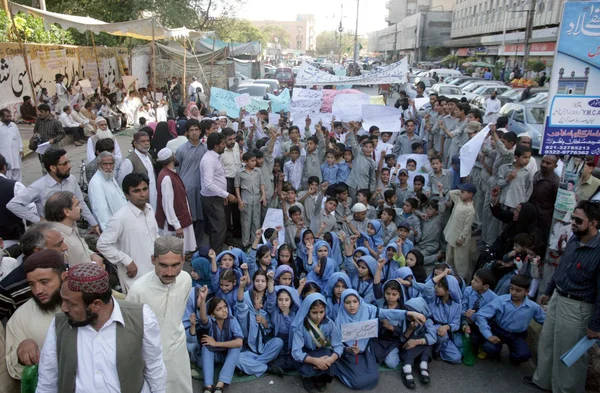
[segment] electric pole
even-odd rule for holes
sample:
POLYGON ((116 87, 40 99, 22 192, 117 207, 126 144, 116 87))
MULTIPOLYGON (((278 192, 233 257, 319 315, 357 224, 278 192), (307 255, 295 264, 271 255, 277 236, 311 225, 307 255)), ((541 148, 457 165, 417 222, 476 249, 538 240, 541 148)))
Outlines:
POLYGON ((356 22, 355 26, 354 45, 354 61, 355 67, 357 67, 358 57, 359 59, 358 39, 358 28, 359 8, 359 0, 357 0, 356 22))
POLYGON ((528 70, 528 66, 530 47, 530 41, 532 37, 532 32, 536 7, 536 0, 531 0, 530 8, 527 12, 527 23, 526 27, 524 47, 523 66, 525 77, 528 70))

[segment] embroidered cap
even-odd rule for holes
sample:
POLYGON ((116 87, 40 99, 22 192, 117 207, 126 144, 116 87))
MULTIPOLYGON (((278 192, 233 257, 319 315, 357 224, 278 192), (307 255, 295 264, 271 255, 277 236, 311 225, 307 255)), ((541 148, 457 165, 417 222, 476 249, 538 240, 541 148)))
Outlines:
POLYGON ((71 291, 80 292, 91 294, 102 294, 110 290, 108 273, 101 267, 94 263, 83 263, 73 267, 68 270, 68 286, 71 291))

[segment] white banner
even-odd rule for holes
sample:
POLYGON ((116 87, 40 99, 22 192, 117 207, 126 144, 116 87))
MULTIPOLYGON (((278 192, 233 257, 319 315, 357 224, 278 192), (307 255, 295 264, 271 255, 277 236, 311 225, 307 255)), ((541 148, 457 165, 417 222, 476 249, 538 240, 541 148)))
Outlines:
POLYGON ((290 111, 293 113, 319 112, 322 106, 323 92, 318 90, 314 90, 299 88, 293 88, 292 99, 290 106, 290 111))
POLYGON ((402 111, 396 108, 388 106, 369 104, 365 105, 362 105, 362 112, 363 128, 368 131, 371 126, 377 126, 381 132, 399 132, 401 128, 401 123, 400 118, 402 111))
POLYGON ((362 106, 370 104, 370 97, 365 94, 339 94, 334 99, 332 110, 334 116, 341 121, 360 121, 362 117, 362 106))
POLYGON ((465 177, 469 175, 474 165, 478 155, 481 149, 485 139, 489 132, 489 125, 488 125, 480 131, 471 139, 467 143, 461 147, 459 154, 460 158, 460 176, 465 177))
POLYGON ((306 62, 303 62, 297 75, 295 84, 300 86, 305 85, 309 86, 316 85, 364 85, 402 83, 407 82, 408 66, 407 59, 405 56, 401 61, 359 76, 342 76, 332 75, 327 72, 322 71, 306 62))

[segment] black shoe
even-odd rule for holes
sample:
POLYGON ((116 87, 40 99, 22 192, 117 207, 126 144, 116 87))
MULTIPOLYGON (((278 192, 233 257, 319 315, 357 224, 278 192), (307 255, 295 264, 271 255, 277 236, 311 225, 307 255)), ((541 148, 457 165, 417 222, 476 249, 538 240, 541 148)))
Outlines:
POLYGON ((430 377, 428 371, 429 370, 421 370, 420 374, 419 372, 419 377, 422 384, 429 384, 430 382, 430 377), (425 375, 424 376, 423 371, 426 371, 427 373, 427 375, 425 375))
POLYGON ((317 391, 315 384, 311 378, 302 378, 302 383, 305 390, 309 393, 316 393, 317 391))
POLYGON ((324 380, 320 379, 319 379, 315 381, 315 383, 316 389, 320 392, 325 392, 327 389, 327 384, 324 380))
POLYGON ((440 360, 441 360, 441 358, 439 354, 439 352, 433 352, 432 357, 433 359, 437 361, 440 360))
POLYGON ((275 375, 279 377, 284 377, 284 373, 285 374, 282 368, 275 366, 269 366, 267 370, 267 373, 273 375, 275 375))
POLYGON ((522 378, 522 382, 530 387, 535 388, 542 391, 550 392, 552 390, 549 390, 542 388, 535 383, 532 376, 525 376, 522 378))
POLYGON ((402 381, 407 388, 411 389, 415 389, 416 385, 414 379, 415 378, 409 379, 406 377, 409 375, 413 376, 412 375, 412 373, 410 374, 405 373, 402 369, 401 374, 402 381))

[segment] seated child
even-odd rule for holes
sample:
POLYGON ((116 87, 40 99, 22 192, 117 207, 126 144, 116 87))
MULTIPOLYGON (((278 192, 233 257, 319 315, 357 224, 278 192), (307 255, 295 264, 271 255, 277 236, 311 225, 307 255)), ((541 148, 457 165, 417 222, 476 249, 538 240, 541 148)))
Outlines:
POLYGON ((499 296, 483 307, 473 316, 480 330, 481 334, 487 341, 483 343, 483 349, 490 358, 499 359, 503 344, 507 345, 509 349, 509 360, 511 364, 517 365, 528 361, 532 356, 526 341, 528 333, 527 331, 532 319, 541 324, 545 322, 545 312, 536 302, 527 298, 531 281, 528 277, 519 274, 511 277, 510 294, 499 296))
POLYGON ((372 220, 377 218, 377 212, 374 206, 370 205, 372 195, 371 191, 367 189, 361 189, 357 191, 357 203, 361 203, 367 207, 366 219, 372 220))
POLYGON ((420 239, 421 233, 420 219, 414 214, 418 207, 418 201, 413 198, 407 198, 404 202, 402 209, 403 211, 402 215, 402 219, 410 225, 408 238, 414 243, 418 243, 420 239))
POLYGON ((327 283, 324 294, 327 300, 327 316, 331 319, 335 321, 341 304, 341 296, 343 291, 352 287, 350 279, 345 272, 338 272, 332 274, 327 283))
POLYGON ((383 226, 383 238, 384 244, 388 244, 392 238, 396 237, 397 227, 394 221, 396 217, 396 213, 395 209, 391 208, 384 208, 381 214, 381 222, 383 226))
POLYGON ((534 246, 534 238, 532 235, 525 233, 519 233, 513 239, 513 250, 503 256, 502 261, 497 260, 492 269, 496 276, 497 284, 494 291, 498 295, 504 295, 509 293, 510 280, 512 276, 518 274, 519 268, 522 268, 524 263, 528 263, 528 255, 527 250, 531 250, 534 246))
POLYGON ((282 340, 283 344, 282 348, 275 360, 272 361, 267 372, 270 368, 277 375, 287 372, 298 371, 302 364, 294 360, 291 354, 292 333, 291 328, 294 318, 300 307, 300 300, 298 294, 293 288, 285 286, 276 286, 273 288, 269 287, 267 299, 266 309, 271 317, 273 337, 282 340))
POLYGON ((465 289, 462 302, 462 331, 470 335, 472 347, 478 350, 478 357, 483 359, 487 356, 482 347, 483 341, 481 334, 477 325, 475 324, 473 316, 477 312, 483 307, 493 301, 497 296, 490 288, 495 285, 495 281, 493 273, 488 269, 483 268, 476 271, 469 287, 465 289))
POLYGON ((346 256, 345 261, 345 267, 352 284, 352 288, 356 290, 364 301, 370 304, 375 304, 376 301, 373 289, 373 281, 377 268, 377 260, 369 255, 369 251, 363 247, 360 247, 354 251, 354 246, 356 239, 353 235, 350 241, 351 246, 350 246, 348 251, 353 251, 353 257, 346 256), (358 257, 359 252, 362 256, 358 257))

